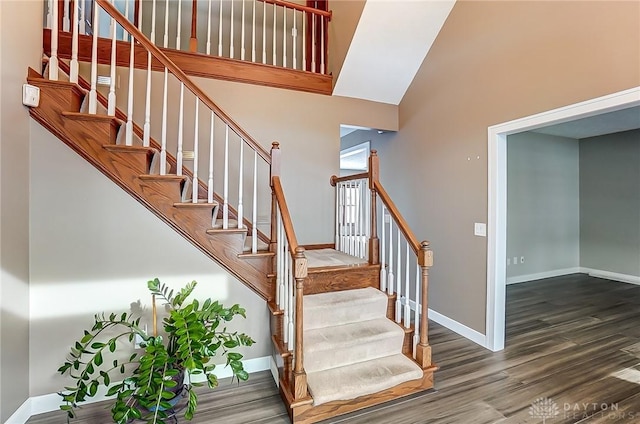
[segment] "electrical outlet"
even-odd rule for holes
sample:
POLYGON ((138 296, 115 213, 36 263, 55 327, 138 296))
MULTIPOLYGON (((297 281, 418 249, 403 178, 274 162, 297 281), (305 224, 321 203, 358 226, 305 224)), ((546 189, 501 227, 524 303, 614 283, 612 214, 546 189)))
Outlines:
POLYGON ((524 263, 525 259, 525 257, 523 256, 520 257, 520 262, 521 264, 524 263))
POLYGON ((23 97, 22 101, 25 106, 37 107, 39 104, 40 95, 40 91, 39 87, 28 84, 23 84, 22 98, 23 97))

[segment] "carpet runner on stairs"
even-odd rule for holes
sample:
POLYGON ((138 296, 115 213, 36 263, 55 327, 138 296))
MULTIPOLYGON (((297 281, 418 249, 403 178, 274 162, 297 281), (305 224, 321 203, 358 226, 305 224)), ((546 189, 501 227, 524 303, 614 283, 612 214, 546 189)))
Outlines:
POLYGON ((407 381, 423 378, 423 371, 415 362, 402 354, 404 330, 394 322, 386 318, 388 296, 375 288, 358 289, 310 295, 304 296, 304 361, 309 389, 316 405, 336 400, 347 400, 374 393, 390 388, 407 381))

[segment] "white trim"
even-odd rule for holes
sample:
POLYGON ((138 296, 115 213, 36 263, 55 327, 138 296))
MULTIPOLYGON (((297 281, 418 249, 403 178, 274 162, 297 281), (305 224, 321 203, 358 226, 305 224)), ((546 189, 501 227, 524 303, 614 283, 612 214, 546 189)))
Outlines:
POLYGON ((505 263, 506 251, 506 140, 508 135, 573 120, 640 105, 640 87, 635 87, 630 89, 556 109, 488 127, 488 210, 487 269, 486 342, 489 349, 496 351, 504 349, 506 267, 505 263))
POLYGON ((640 285, 640 276, 637 276, 625 274, 602 270, 600 270, 582 267, 581 272, 593 277, 616 281, 638 285, 640 285))
POLYGON ((31 398, 29 398, 9 417, 5 424, 24 424, 31 417, 32 413, 31 414, 32 407, 31 403, 31 398))
POLYGON ((560 269, 553 270, 537 273, 515 276, 507 278, 506 283, 508 285, 515 284, 548 278, 579 273, 584 273, 583 268, 577 267, 570 268, 560 269))
POLYGON ((276 383, 277 387, 280 387, 279 376, 279 372, 277 364, 273 356, 271 356, 270 359, 270 370, 275 383, 276 383))
POLYGON ((486 347, 486 336, 477 331, 470 328, 448 317, 430 309, 428 309, 428 313, 429 319, 451 330, 464 337, 481 346, 486 347))
MULTIPOLYGON (((39 414, 58 410, 61 403, 61 397, 56 393, 29 397, 18 409, 4 424, 25 424, 31 416, 39 414)), ((271 368, 272 357, 266 356, 242 361, 245 370, 250 373, 268 370, 271 368)), ((232 376, 231 369, 221 364, 214 372, 219 379, 227 378, 232 376)), ((82 404, 88 404, 106 400, 106 388, 102 392, 82 404)), ((200 381, 193 377, 192 381, 200 381)), ((205 380, 201 377, 203 382, 205 380)))
MULTIPOLYGON (((479 344, 483 347, 486 347, 485 336, 479 332, 468 327, 452 319, 429 308, 428 309, 428 319, 429 319, 451 330, 475 343, 479 344)), ((416 307, 416 302, 412 300, 409 300, 409 308, 420 316, 422 308, 416 307)), ((401 301, 404 302, 404 297, 401 297, 401 301)))

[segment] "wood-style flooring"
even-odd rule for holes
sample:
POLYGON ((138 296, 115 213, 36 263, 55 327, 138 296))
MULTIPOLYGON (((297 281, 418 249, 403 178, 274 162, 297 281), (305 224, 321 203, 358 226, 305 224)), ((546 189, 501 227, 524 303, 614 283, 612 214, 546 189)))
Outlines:
MULTIPOLYGON (((435 323, 430 323, 430 337, 434 358, 440 369, 435 375, 435 390, 418 396, 358 412, 325 422, 351 424, 454 424, 579 423, 583 424, 640 423, 640 286, 615 282, 577 274, 507 286, 507 337, 505 351, 493 353, 435 323)), ((254 373, 248 382, 241 385, 225 383, 215 390, 200 395, 200 407, 192 424, 277 424, 290 422, 269 372, 254 373)), ((108 409, 101 403, 82 408, 76 424, 105 424, 110 422, 108 409)), ((66 422, 64 413, 57 411, 31 417, 27 424, 57 424, 66 422)))

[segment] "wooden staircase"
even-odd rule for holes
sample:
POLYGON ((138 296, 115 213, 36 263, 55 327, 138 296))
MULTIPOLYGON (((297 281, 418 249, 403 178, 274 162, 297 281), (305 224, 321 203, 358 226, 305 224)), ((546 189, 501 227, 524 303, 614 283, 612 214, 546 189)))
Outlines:
MULTIPOLYGON (((370 160, 369 173, 345 178, 332 177, 332 185, 348 184, 347 189, 353 189, 364 181, 370 185, 360 192, 371 199, 367 255, 353 255, 336 245, 298 246, 279 177, 280 151, 276 142, 269 154, 222 111, 172 62, 106 0, 96 0, 95 5, 103 8, 138 41, 134 55, 145 57, 143 48, 167 69, 205 105, 245 142, 270 166, 271 212, 270 235, 258 231, 256 221, 249 222, 240 211, 224 203, 228 216, 222 212, 225 197, 215 193, 165 149, 167 173, 161 175, 158 170, 163 146, 151 137, 148 148, 139 142, 128 145, 122 144, 122 131, 128 116, 117 108, 113 116, 85 113, 83 104, 91 85, 80 76, 77 83, 50 80, 34 69, 28 69, 27 82, 40 88, 40 105, 29 110, 33 118, 186 239, 264 299, 270 310, 274 361, 278 370, 278 384, 293 423, 313 423, 412 394, 431 389, 436 368, 432 363, 427 333, 427 305, 428 269, 432 264, 432 254, 427 242, 418 243, 379 181, 377 157, 374 151, 370 160), (377 380, 378 390, 352 398, 334 398, 314 402, 304 366, 304 352, 322 351, 322 347, 303 344, 312 326, 305 324, 304 302, 316 295, 364 290, 386 299, 381 316, 385 329, 400 336, 397 354, 372 358, 383 368, 386 358, 411 364, 410 376, 389 387, 377 380), (410 255, 416 268, 416 286, 412 294, 409 288, 409 269, 405 270, 407 289, 400 290, 400 279, 386 278, 392 274, 393 266, 385 262, 384 237, 387 221, 396 223, 396 232, 389 228, 389 239, 396 233, 399 246, 401 235, 405 238, 407 269, 410 255), (378 216, 382 222, 382 253, 377 233, 378 216), (382 215, 376 216, 378 198, 382 207, 382 215), (257 238, 258 249, 248 247, 257 238), (195 191, 190 185, 197 180, 195 191)), ((104 63, 109 55, 108 44, 103 41, 98 59, 104 63)), ((101 108, 108 108, 108 99, 97 92, 96 97, 101 108)), ((142 127, 133 122, 133 132, 140 140, 144 136, 142 127)), ((62 72, 69 74, 69 66, 61 60, 59 66, 62 72)), ((46 34, 47 48, 53 34, 46 34)), ((340 364, 332 372, 341 375, 340 364)), ((348 365, 350 372, 361 365, 348 365)), ((343 239, 336 234, 336 243, 343 239)))

